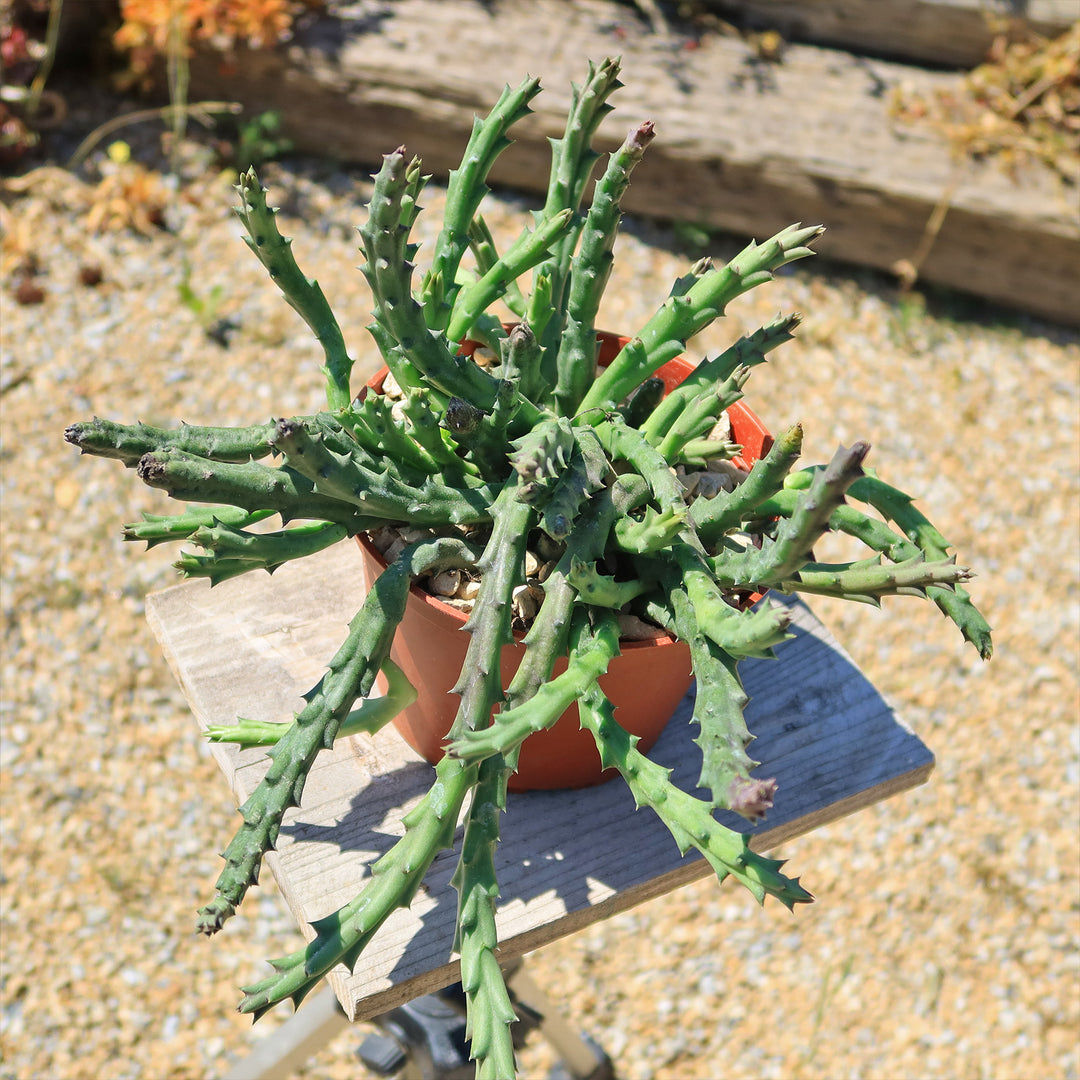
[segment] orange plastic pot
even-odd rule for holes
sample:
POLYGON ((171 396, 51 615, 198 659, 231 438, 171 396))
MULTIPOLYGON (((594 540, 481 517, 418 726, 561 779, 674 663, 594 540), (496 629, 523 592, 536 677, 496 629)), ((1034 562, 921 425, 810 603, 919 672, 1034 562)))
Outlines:
MULTIPOLYGON (((444 739, 456 715, 459 699, 450 692, 458 679, 470 638, 463 630, 466 615, 413 586, 390 655, 418 692, 416 701, 400 713, 393 723, 407 743, 433 765, 444 755, 444 739)), ((633 735, 639 736, 642 753, 652 748, 693 680, 688 646, 665 633, 649 641, 624 641, 599 684, 614 706, 616 720, 633 735)), ((509 789, 516 791, 580 788, 602 783, 614 776, 614 770, 603 770, 592 735, 580 727, 576 706, 572 706, 550 729, 532 734, 521 748, 517 772, 510 778, 509 789)), ((771 447, 772 437, 753 412, 739 401, 729 410, 734 440, 744 447, 741 464, 747 468, 771 447)), ((358 539, 366 588, 371 586, 387 563, 363 534, 358 539)), ((693 370, 694 365, 680 356, 657 371, 670 392, 693 370)), ((501 657, 502 684, 508 686, 525 652, 519 636, 515 644, 504 647, 501 657)), ((609 363, 628 339, 601 333, 599 362, 609 363)), ((367 384, 376 393, 381 391, 385 368, 367 384)), ((566 670, 566 658, 556 660, 554 676, 566 670)), ((461 350, 469 354, 477 345, 469 342, 461 350)))

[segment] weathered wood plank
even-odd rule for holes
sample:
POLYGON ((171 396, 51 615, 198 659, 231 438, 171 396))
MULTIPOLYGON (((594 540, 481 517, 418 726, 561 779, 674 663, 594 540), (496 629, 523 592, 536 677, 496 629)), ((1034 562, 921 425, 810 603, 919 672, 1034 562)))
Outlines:
POLYGON ((601 141, 613 147, 632 124, 653 117, 660 132, 626 197, 627 210, 663 219, 683 220, 761 239, 795 221, 824 223, 830 229, 816 246, 822 254, 885 271, 914 254, 934 207, 948 192, 951 209, 921 270, 922 278, 1060 321, 1080 323, 1080 210, 1044 169, 1033 167, 1013 178, 992 164, 956 164, 942 136, 929 127, 901 130, 890 115, 890 95, 902 84, 925 95, 956 86, 958 77, 806 46, 791 46, 779 65, 759 62, 744 42, 715 35, 695 44, 677 36, 649 33, 630 8, 604 0, 502 0, 402 0, 390 5, 355 4, 339 16, 314 17, 287 48, 241 53, 227 72, 218 57, 200 53, 192 62, 191 96, 240 96, 251 112, 280 109, 299 149, 376 167, 382 154, 403 143, 423 157, 426 169, 443 176, 457 163, 476 113, 488 110, 504 86, 536 72, 548 89, 535 103, 536 111, 514 129, 518 144, 497 163, 494 180, 528 192, 546 183, 550 137, 560 134, 571 81, 581 81, 587 60, 622 53, 626 85, 601 130, 601 141))
POLYGON ((924 64, 971 68, 983 62, 999 25, 1012 23, 1044 36, 1057 36, 1080 16, 1080 7, 1072 0, 1034 0, 1021 4, 997 0, 698 0, 703 8, 732 20, 745 29, 776 29, 787 39, 924 64))
MULTIPOLYGON (((796 637, 780 648, 783 668, 771 661, 743 665, 755 754, 780 784, 775 809, 755 837, 761 851, 926 780, 934 762, 928 750, 903 724, 806 607, 794 605, 796 637)), ((262 720, 287 720, 343 635, 358 603, 359 556, 340 544, 316 557, 281 568, 272 579, 262 575, 235 579, 210 590, 203 582, 180 585, 148 598, 148 618, 200 724, 231 722, 237 713, 262 720)), ((616 781, 594 789, 512 796, 505 816, 498 863, 502 891, 498 919, 503 955, 510 958, 711 872, 700 857, 681 858, 669 834, 650 813, 637 811, 623 783, 616 781)), ((432 773, 391 729, 376 736, 345 739, 319 758, 306 786, 302 807, 288 814, 276 852, 266 859, 305 935, 311 937, 310 921, 338 909, 358 892, 368 864, 399 836, 401 816, 426 792, 432 773)), ((330 980, 351 1019, 368 1017, 454 981, 458 965, 449 958, 457 900, 449 884, 457 856, 447 851, 436 860, 412 911, 398 911, 373 942, 356 974, 335 970, 330 980)), ((681 707, 651 756, 674 770, 676 780, 692 790, 701 762, 688 721, 690 700, 681 707)), ((238 801, 245 799, 266 769, 262 751, 213 747, 238 801)), ((727 824, 746 830, 746 823, 729 814, 727 824)))

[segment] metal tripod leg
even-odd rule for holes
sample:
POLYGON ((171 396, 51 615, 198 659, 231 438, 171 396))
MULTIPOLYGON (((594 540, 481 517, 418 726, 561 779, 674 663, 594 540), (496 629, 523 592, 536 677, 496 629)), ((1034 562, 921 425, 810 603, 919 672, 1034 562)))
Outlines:
POLYGON ((259 1042, 251 1054, 232 1068, 223 1080, 288 1080, 317 1052, 350 1023, 331 988, 327 986, 311 998, 276 1031, 259 1042))
POLYGON ((557 1012, 551 1002, 531 977, 525 972, 523 963, 519 962, 516 967, 507 972, 507 984, 514 999, 536 1015, 536 1025, 545 1039, 559 1055, 565 1068, 565 1072, 571 1080, 614 1080, 614 1069, 611 1060, 601 1048, 572 1027, 564 1017, 557 1012))
MULTIPOLYGON (((463 1000, 456 1003, 449 989, 372 1019, 385 1034, 368 1036, 359 1053, 360 1060, 381 1075, 397 1074, 403 1077, 451 1077, 461 1067, 463 1075, 472 1073, 464 1040, 463 1000)), ((275 1032, 262 1040, 251 1054, 227 1073, 223 1080, 287 1080, 349 1023, 332 990, 327 986, 309 1000, 275 1032)), ((572 1080, 614 1080, 613 1064, 601 1048, 578 1032, 555 1009, 552 1003, 517 961, 505 968, 508 989, 521 1018, 521 1038, 535 1026, 562 1059, 552 1076, 572 1080)))
MULTIPOLYGON (((380 1031, 367 1036, 357 1052, 358 1059, 374 1074, 405 1080, 471 1080, 475 1073, 465 1034, 466 999, 460 984, 456 984, 416 1000, 373 1019, 380 1031)), ((533 980, 524 973, 521 960, 506 963, 503 968, 512 1005, 520 1018, 511 1028, 515 1049, 521 1050, 529 1033, 537 1028, 562 1059, 549 1073, 549 1080, 615 1080, 612 1062, 599 1046, 573 1029, 557 1011, 533 980)))

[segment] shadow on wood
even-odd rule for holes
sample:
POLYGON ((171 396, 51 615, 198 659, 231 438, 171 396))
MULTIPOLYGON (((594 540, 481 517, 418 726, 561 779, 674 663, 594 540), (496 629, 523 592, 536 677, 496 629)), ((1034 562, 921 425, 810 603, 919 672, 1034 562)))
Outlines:
MULTIPOLYGON (((749 661, 740 668, 752 700, 746 714, 762 773, 780 781, 775 808, 755 833, 755 849, 764 850, 925 781, 933 766, 932 754, 900 721, 809 609, 798 601, 793 604, 795 637, 777 649, 780 661, 749 661)), ((344 636, 346 624, 363 599, 348 583, 359 580, 359 553, 343 544, 268 576, 247 575, 211 589, 203 582, 188 582, 147 598, 148 619, 201 725, 231 723, 237 714, 260 720, 287 720, 344 636)), ((502 957, 509 959, 712 872, 700 856, 681 857, 669 833, 649 811, 636 811, 628 789, 618 781, 582 791, 513 795, 504 816, 497 862, 502 895, 498 915, 502 957)), ((349 903, 360 889, 368 865, 400 836, 400 819, 428 788, 433 773, 391 728, 376 735, 345 739, 320 755, 308 778, 301 808, 287 814, 277 848, 266 860, 307 938, 314 936, 309 923, 349 903)), ((450 850, 437 857, 411 910, 397 910, 368 947, 355 975, 338 969, 329 977, 350 1019, 370 1017, 458 979, 457 962, 450 959, 457 898, 449 883, 458 856, 450 850)), ((701 766, 687 699, 650 755, 692 791, 701 766)), ((217 744, 212 748, 239 802, 247 798, 266 770, 265 752, 217 744)), ((724 823, 747 832, 747 822, 728 814, 724 823)), ((811 888, 813 866, 800 868, 811 888)))

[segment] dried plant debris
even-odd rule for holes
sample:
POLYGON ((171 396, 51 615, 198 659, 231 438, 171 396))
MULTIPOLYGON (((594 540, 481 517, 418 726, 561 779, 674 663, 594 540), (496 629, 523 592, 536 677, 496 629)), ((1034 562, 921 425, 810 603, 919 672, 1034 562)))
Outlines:
POLYGON ((962 159, 992 159, 1011 171, 1034 162, 1040 162, 1071 187, 1080 183, 1080 20, 1057 38, 1047 39, 1028 31, 1020 40, 1011 40, 1003 31, 996 38, 986 62, 968 73, 958 91, 942 91, 930 99, 900 90, 893 102, 893 116, 905 123, 934 125, 947 137, 956 156, 962 159))

